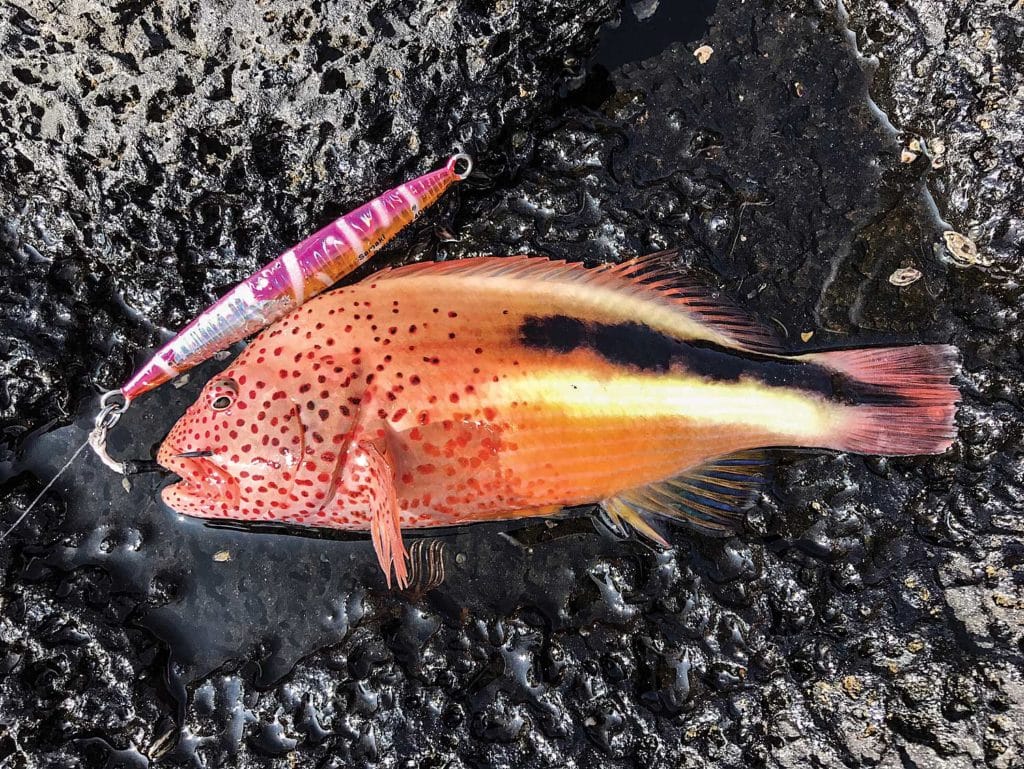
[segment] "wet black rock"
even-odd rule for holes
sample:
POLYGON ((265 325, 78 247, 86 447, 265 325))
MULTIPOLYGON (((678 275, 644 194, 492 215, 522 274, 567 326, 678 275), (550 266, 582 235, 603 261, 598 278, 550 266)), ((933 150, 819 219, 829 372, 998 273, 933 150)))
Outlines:
POLYGON ((429 170, 458 147, 484 157, 522 158, 530 149, 528 126, 557 90, 563 71, 592 47, 597 26, 610 15, 610 2, 580 4, 555 2, 512 3, 324 2, 256 5, 192 2, 98 6, 87 12, 65 13, 42 1, 8 7, 0 33, 0 197, 4 272, 0 366, 6 386, 0 396, 2 426, 26 426, 67 411, 71 395, 81 398, 90 382, 108 390, 129 374, 138 348, 153 346, 162 328, 178 328, 227 288, 315 228, 404 178, 429 170), (69 345, 84 354, 67 355, 69 345))
MULTIPOLYGON (((131 492, 96 462, 78 462, 4 550, 0 661, 0 748, 24 766, 184 765, 257 766, 1018 766, 1024 760, 1022 362, 1018 168, 1009 167, 1022 116, 992 108, 992 128, 972 140, 944 105, 979 111, 978 92, 1015 94, 1012 67, 1014 25, 994 3, 920 3, 943 16, 911 15, 917 5, 855 4, 850 21, 827 6, 750 1, 682 12, 650 2, 629 5, 586 63, 600 9, 539 5, 533 11, 434 6, 436 50, 475 50, 424 64, 442 74, 368 144, 362 138, 386 107, 350 94, 359 77, 388 78, 347 50, 343 28, 385 60, 425 41, 387 12, 344 26, 335 7, 272 11, 272 21, 235 20, 220 37, 198 6, 187 13, 192 37, 212 41, 214 63, 172 58, 152 77, 137 62, 179 56, 187 35, 155 11, 117 10, 127 34, 56 37, 54 44, 113 50, 131 42, 138 72, 88 103, 109 122, 106 132, 77 126, 77 144, 3 156, 26 176, 1 175, 8 222, 4 242, 10 443, 5 459, 5 520, 76 447, 88 419, 23 443, 16 431, 79 409, 89 381, 112 385, 154 335, 141 321, 176 326, 223 286, 305 230, 415 167, 407 158, 449 142, 450 126, 469 127, 482 172, 429 221, 459 238, 412 237, 380 260, 528 252, 595 262, 665 248, 775 324, 793 349, 904 341, 952 341, 963 351, 961 437, 947 456, 887 460, 781 452, 773 486, 737 537, 713 541, 667 525, 672 551, 616 539, 587 519, 479 525, 444 534, 446 580, 427 594, 388 592, 365 539, 209 527, 171 515, 155 501, 157 481, 138 478, 131 492), (78 188, 79 147, 111 146, 131 119, 160 122, 172 147, 151 179, 133 144, 84 175, 101 195, 78 188), (1006 195, 955 195, 989 163, 978 146, 996 153, 1006 195), (945 247, 951 228, 976 239, 984 258, 965 268, 945 247), (975 68, 976 36, 991 47, 990 69, 975 68), (351 126, 323 112, 351 98, 351 126), (304 120, 309 132, 272 124, 274 114, 304 120), (908 286, 889 280, 902 267, 922 273, 908 286), (885 58, 878 78, 857 48, 885 58), (420 148, 401 147, 413 115, 420 148), (934 136, 945 137, 946 165, 935 164, 934 136), (426 90, 447 100, 445 111, 425 104, 426 90), (332 139, 315 138, 320 119, 332 122, 332 139), (158 254, 167 259, 163 274, 143 269, 158 254), (928 148, 906 163, 917 134, 928 148), (163 80, 164 98, 144 86, 163 80), (939 30, 928 18, 957 19, 939 30)), ((133 409, 115 436, 117 452, 142 456, 157 442, 216 363, 180 390, 159 391, 133 409)), ((18 63, 22 85, 0 105, 78 102, 44 86, 67 75, 18 63)), ((18 14, 18 35, 43 38, 18 14)), ((99 59, 129 72, 127 58, 99 59)))
POLYGON ((978 245, 981 258, 1015 270, 1024 259, 1024 160, 1022 115, 1024 111, 1024 20, 1019 6, 990 0, 918 0, 897 4, 865 0, 846 2, 859 49, 877 65, 875 93, 880 105, 901 131, 904 142, 923 162, 915 162, 934 194, 941 215, 978 245))

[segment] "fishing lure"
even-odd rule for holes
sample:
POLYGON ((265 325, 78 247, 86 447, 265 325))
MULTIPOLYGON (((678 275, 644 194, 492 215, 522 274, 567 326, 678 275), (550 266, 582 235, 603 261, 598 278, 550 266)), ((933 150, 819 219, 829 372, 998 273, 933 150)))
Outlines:
POLYGON ((538 257, 484 257, 386 270, 319 297, 260 333, 223 373, 210 382, 164 440, 156 460, 183 479, 161 492, 171 509, 192 516, 369 530, 381 567, 403 587, 409 579, 402 529, 550 515, 567 506, 597 503, 616 524, 624 524, 665 545, 652 519, 682 519, 709 532, 732 532, 764 481, 764 447, 810 447, 877 455, 934 454, 949 449, 955 434, 957 350, 944 344, 787 354, 768 328, 706 289, 688 283, 674 271, 671 253, 592 268, 538 257))
POLYGON ((200 364, 222 350, 264 328, 329 287, 364 263, 430 206, 453 184, 467 177, 473 168, 469 155, 460 153, 451 157, 443 167, 404 183, 337 219, 285 252, 254 274, 242 281, 205 310, 162 347, 120 388, 105 394, 89 442, 102 461, 117 472, 125 473, 125 464, 110 457, 106 449, 106 435, 136 398, 200 364))
POLYGON ((61 475, 89 445, 104 463, 118 473, 127 474, 127 464, 111 458, 106 448, 107 436, 136 398, 196 366, 275 321, 317 295, 367 261, 455 183, 466 178, 472 172, 472 158, 461 152, 450 157, 443 167, 406 182, 342 216, 288 250, 217 300, 164 345, 119 388, 101 396, 100 409, 87 442, 82 444, 3 534, 0 541, 18 526, 61 475))

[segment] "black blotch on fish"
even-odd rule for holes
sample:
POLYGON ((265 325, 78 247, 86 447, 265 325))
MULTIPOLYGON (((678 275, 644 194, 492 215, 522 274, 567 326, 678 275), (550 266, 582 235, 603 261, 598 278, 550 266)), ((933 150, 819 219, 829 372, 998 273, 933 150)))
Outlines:
POLYGON ((526 346, 537 349, 545 349, 560 353, 568 353, 583 345, 587 335, 587 324, 578 319, 563 315, 540 317, 533 316, 525 318, 520 328, 521 340, 526 346))
POLYGON ((844 374, 831 371, 819 365, 802 361, 781 359, 752 352, 724 348, 712 342, 680 340, 641 323, 630 321, 612 324, 589 322, 564 315, 526 317, 519 328, 521 344, 564 355, 579 349, 590 349, 610 363, 643 372, 666 373, 673 369, 682 370, 712 382, 733 383, 744 379, 758 381, 771 387, 792 388, 819 395, 837 402, 866 405, 894 405, 904 403, 903 397, 882 387, 858 381, 844 374))

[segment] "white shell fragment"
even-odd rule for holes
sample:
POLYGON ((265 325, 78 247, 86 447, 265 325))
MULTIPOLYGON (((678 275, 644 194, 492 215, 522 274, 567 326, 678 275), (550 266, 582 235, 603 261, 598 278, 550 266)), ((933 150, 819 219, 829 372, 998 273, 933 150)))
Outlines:
POLYGON ((958 264, 966 266, 991 266, 991 260, 981 255, 975 242, 970 238, 957 232, 950 230, 944 232, 943 236, 947 249, 952 257, 958 264))
POLYGON ((693 54, 700 64, 706 64, 714 52, 714 49, 708 45, 703 45, 695 50, 693 54))
POLYGON ((212 558, 216 562, 221 563, 226 562, 231 560, 231 555, 230 551, 226 550, 222 550, 215 553, 212 558))
POLYGON ((893 285, 899 287, 907 286, 917 281, 922 277, 922 273, 917 269, 910 267, 903 267, 894 271, 889 277, 889 282, 893 285))

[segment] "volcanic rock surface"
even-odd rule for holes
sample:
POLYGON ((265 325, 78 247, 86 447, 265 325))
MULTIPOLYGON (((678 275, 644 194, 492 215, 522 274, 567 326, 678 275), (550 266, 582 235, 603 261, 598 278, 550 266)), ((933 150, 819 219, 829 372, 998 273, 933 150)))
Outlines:
MULTIPOLYGON (((479 169, 375 263, 529 252, 595 263, 662 249, 775 325, 792 349, 922 341, 954 342, 962 352, 960 439, 946 456, 889 460, 780 450, 774 483, 734 538, 711 540, 668 524, 669 552, 612 536, 585 511, 556 521, 477 525, 443 533, 446 580, 432 591, 388 592, 365 537, 209 526, 175 516, 158 502, 159 479, 139 475, 129 488, 85 453, 0 549, 0 761, 15 767, 271 766, 524 767, 940 766, 1009 768, 1024 765, 1024 497, 1021 292, 1024 117, 1021 10, 993 0, 822 3, 660 3, 473 2, 55 4, 6 3, 0 30, 0 458, 2 520, 9 523, 84 440, 99 390, 116 387, 168 330, 180 327, 221 291, 330 218, 463 147, 479 169)), ((220 361, 140 400, 111 436, 118 456, 147 457, 220 361)))

